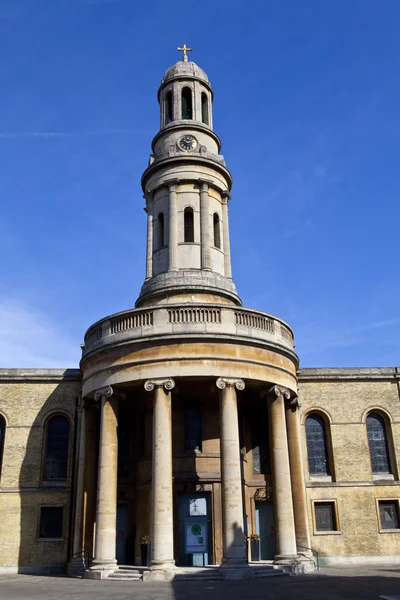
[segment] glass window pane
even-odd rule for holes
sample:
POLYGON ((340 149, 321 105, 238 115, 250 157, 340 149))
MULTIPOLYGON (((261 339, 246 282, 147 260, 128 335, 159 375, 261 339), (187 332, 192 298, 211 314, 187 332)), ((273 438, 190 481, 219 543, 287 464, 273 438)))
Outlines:
POLYGON ((310 475, 328 475, 330 474, 327 443, 325 425, 323 418, 320 415, 315 414, 307 416, 306 420, 306 435, 308 456, 309 470, 310 475))
POLYGON ((185 444, 186 450, 194 450, 201 451, 202 443, 202 430, 201 415, 201 411, 193 409, 194 410, 187 410, 185 413, 185 444))
POLYGON ((0 415, 0 474, 1 476, 1 471, 3 456, 4 445, 5 433, 5 422, 4 418, 0 415))
POLYGON ((39 538, 61 538, 63 533, 63 507, 41 507, 40 512, 40 527, 39 538))
POLYGON ((336 523, 334 503, 332 502, 319 502, 314 504, 315 515, 316 531, 336 531, 337 529, 336 523))
POLYGON ((67 477, 69 441, 69 422, 67 418, 62 416, 55 416, 48 421, 47 428, 44 473, 44 480, 51 481, 65 481, 67 477))
POLYGON ((398 501, 379 501, 379 507, 381 526, 382 529, 399 529, 398 501))
POLYGON ((385 422, 382 416, 376 413, 370 413, 367 418, 367 430, 371 461, 372 471, 373 474, 387 474, 391 473, 389 453, 386 431, 385 422))

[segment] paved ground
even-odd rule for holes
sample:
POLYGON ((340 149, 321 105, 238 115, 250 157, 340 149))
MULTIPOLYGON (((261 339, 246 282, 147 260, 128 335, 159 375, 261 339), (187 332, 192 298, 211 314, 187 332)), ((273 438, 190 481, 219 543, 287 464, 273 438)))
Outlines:
POLYGON ((0 600, 166 600, 295 600, 376 600, 385 596, 392 600, 400 600, 400 569, 390 566, 370 569, 341 568, 343 569, 323 568, 316 574, 301 577, 275 578, 247 583, 242 581, 236 582, 185 582, 165 584, 161 583, 131 582, 119 581, 114 582, 70 579, 61 577, 50 577, 19 575, 0 575, 0 600))

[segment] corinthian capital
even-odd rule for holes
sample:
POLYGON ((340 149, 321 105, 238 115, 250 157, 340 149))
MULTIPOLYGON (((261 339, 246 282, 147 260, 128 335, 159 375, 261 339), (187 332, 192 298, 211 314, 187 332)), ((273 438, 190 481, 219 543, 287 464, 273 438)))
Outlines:
POLYGON ((236 387, 237 390, 244 390, 245 386, 245 382, 242 379, 238 378, 239 379, 231 378, 223 378, 221 377, 217 379, 216 384, 217 388, 222 390, 226 388, 228 386, 232 386, 236 387))
POLYGON ((175 386, 175 381, 171 378, 159 378, 155 379, 150 379, 145 382, 144 387, 146 391, 152 391, 157 387, 163 387, 166 392, 168 392, 172 390, 175 386))

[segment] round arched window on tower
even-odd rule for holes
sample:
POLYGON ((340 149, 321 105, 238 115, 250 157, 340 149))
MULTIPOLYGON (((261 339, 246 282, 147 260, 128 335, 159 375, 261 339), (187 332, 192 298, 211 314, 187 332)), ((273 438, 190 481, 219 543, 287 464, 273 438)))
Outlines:
POLYGON ((207 94, 203 92, 201 95, 201 100, 202 118, 202 122, 208 126, 210 125, 209 120, 209 106, 207 94))
POLYGON ((193 119, 192 96, 192 91, 190 87, 186 87, 182 89, 182 119, 189 120, 193 119))

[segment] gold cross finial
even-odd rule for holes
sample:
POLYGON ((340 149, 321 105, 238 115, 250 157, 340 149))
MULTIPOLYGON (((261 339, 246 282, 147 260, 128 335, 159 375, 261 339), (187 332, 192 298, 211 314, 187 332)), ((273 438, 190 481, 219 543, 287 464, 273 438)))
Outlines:
POLYGON ((182 60, 186 62, 188 61, 187 53, 188 51, 192 51, 192 48, 187 47, 185 42, 185 45, 184 43, 183 47, 178 47, 178 51, 183 51, 183 55, 182 60))

